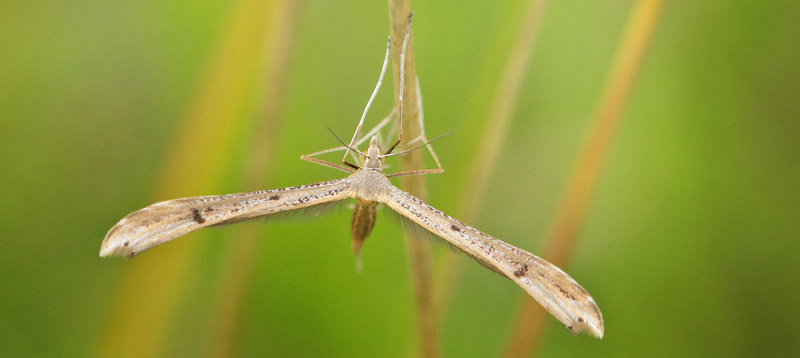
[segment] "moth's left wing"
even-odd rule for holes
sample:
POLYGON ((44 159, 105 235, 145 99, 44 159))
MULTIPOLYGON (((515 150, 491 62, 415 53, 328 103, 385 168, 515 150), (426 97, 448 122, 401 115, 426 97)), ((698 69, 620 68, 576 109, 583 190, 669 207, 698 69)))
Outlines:
POLYGON ((573 279, 556 266, 532 254, 508 244, 463 223, 426 204, 419 199, 393 186, 388 190, 381 194, 379 200, 407 219, 445 240, 454 247, 462 251, 483 265, 505 276, 515 282, 537 301, 572 332, 586 332, 601 339, 604 331, 602 314, 591 296, 573 279))
POLYGON ((349 178, 281 189, 214 196, 205 196, 177 199, 156 203, 127 215, 109 230, 101 246, 100 256, 124 256, 129 258, 143 251, 188 233, 205 227, 228 224, 274 214, 342 200, 353 196, 349 178))

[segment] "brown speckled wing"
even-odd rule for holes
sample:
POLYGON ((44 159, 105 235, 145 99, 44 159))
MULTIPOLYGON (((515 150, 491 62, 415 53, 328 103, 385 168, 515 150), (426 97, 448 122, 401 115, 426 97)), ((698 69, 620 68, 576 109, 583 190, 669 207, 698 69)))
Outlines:
POLYGON ((572 332, 585 332, 602 339, 604 329, 602 314, 591 296, 578 283, 556 266, 532 254, 508 244, 463 223, 426 204, 419 199, 393 186, 379 198, 381 202, 421 227, 442 238, 454 247, 462 251, 483 265, 509 278, 523 289, 572 332))
POLYGON ((191 232, 205 227, 228 224, 260 217, 281 212, 289 211, 342 200, 354 196, 349 179, 343 179, 280 189, 214 196, 204 196, 178 199, 161 202, 154 204, 127 215, 111 228, 104 239, 101 247, 100 256, 120 256, 131 257, 141 252, 191 232))

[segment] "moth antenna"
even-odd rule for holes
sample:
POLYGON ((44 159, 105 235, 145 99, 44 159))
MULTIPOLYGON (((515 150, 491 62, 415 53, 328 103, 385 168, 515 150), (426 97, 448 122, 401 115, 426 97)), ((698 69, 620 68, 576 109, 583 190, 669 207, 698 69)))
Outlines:
POLYGON ((348 149, 366 157, 367 155, 363 153, 356 148, 351 147, 346 143, 329 127, 326 128, 332 133, 332 134, 340 144, 341 144, 348 149))
POLYGON ((384 158, 392 156, 400 155, 419 149, 428 145, 446 136, 454 133, 454 131, 450 131, 436 137, 433 139, 419 145, 410 149, 407 149, 399 152, 391 153, 384 154, 380 156, 380 158, 384 158))

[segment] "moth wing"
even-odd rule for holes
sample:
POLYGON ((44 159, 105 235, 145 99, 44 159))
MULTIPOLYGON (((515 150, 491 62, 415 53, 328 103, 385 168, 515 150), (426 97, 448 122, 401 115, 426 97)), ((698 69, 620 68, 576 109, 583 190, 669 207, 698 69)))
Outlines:
POLYGON ((469 226, 426 204, 419 199, 393 186, 379 198, 386 205, 407 219, 446 241, 455 248, 465 253, 486 267, 501 274, 516 283, 572 332, 585 332, 602 339, 604 329, 602 314, 591 296, 572 278, 556 266, 524 250, 517 248, 469 226))
POLYGON ((129 258, 141 252, 202 228, 239 222, 278 213, 306 208, 322 204, 335 202, 354 196, 348 178, 337 180, 287 188, 216 196, 205 196, 177 199, 156 203, 127 215, 109 230, 101 246, 100 256, 124 256, 129 258))

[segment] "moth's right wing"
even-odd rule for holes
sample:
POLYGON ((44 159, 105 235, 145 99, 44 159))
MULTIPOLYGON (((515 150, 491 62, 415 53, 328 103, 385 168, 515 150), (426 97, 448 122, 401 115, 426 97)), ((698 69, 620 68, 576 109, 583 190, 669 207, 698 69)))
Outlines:
POLYGON ((462 251, 486 267, 503 275, 515 282, 572 332, 585 332, 602 339, 604 330, 602 314, 589 293, 561 269, 541 258, 508 244, 459 221, 426 204, 419 199, 393 186, 383 193, 379 200, 410 221, 445 240, 454 247, 462 251))
POLYGON ((127 215, 111 228, 104 239, 101 247, 100 256, 124 256, 129 258, 139 253, 188 233, 205 227, 228 224, 282 212, 306 208, 317 205, 339 201, 354 196, 348 178, 281 189, 214 196, 205 196, 177 199, 156 203, 127 215))

